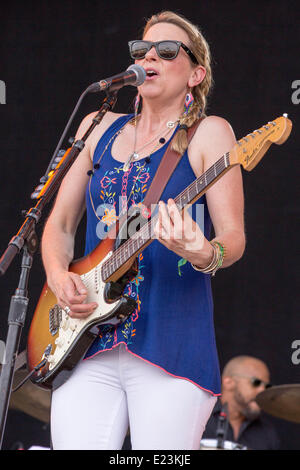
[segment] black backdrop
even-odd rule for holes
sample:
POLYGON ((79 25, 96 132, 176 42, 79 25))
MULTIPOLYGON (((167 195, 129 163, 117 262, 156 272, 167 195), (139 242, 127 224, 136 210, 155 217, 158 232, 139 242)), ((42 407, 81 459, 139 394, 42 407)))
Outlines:
MULTIPOLYGON (((101 0, 71 1, 11 1, 1 4, 0 45, 0 79, 6 83, 6 104, 0 105, 1 175, 0 249, 2 253, 22 222, 20 210, 33 206, 29 196, 45 170, 63 129, 80 94, 91 83, 126 69, 129 64, 127 41, 139 36, 146 17, 162 9, 174 9, 199 24, 211 47, 215 85, 209 103, 208 113, 222 116, 230 122, 238 139, 285 112, 293 122, 293 133, 283 146, 273 145, 257 168, 251 173, 244 172, 245 208, 247 247, 243 259, 230 268, 220 271, 213 281, 215 304, 215 325, 221 367, 232 357, 239 354, 249 354, 260 358, 268 364, 274 384, 300 383, 299 365, 292 363, 292 342, 300 339, 296 277, 296 218, 299 212, 296 203, 296 164, 299 153, 298 125, 300 108, 292 98, 292 83, 299 78, 299 10, 296 1, 267 0, 259 1, 215 0, 189 1, 106 1, 101 0)), ((48 428, 25 414, 9 410, 4 447, 8 448, 19 439, 28 447, 32 444, 48 444, 48 428)), ((8 304, 18 281, 20 259, 19 255, 1 281, 0 340, 6 341, 8 304)), ((37 253, 30 279, 30 304, 20 350, 25 348, 28 328, 44 279, 40 258, 37 253)), ((299 425, 275 418, 285 449, 300 449, 299 425)), ((102 95, 90 95, 84 102, 68 136, 73 135, 83 115, 99 108, 102 95)), ((116 111, 129 113, 135 89, 128 87, 119 92, 116 111)), ((84 222, 79 229, 78 241, 84 237, 84 222)), ((37 230, 40 237, 42 225, 50 206, 37 230)), ((77 241, 77 254, 83 254, 77 241)))

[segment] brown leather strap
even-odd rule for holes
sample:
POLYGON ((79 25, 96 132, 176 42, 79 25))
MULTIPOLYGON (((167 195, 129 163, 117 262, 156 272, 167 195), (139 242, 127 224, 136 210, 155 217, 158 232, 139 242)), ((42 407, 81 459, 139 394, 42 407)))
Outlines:
MULTIPOLYGON (((149 208, 153 204, 157 204, 172 174, 173 173, 182 157, 179 153, 171 149, 172 140, 171 141, 162 159, 154 177, 143 202, 143 205, 149 208)), ((188 144, 189 144, 197 129, 200 123, 205 117, 201 117, 187 130, 187 134, 188 144)))

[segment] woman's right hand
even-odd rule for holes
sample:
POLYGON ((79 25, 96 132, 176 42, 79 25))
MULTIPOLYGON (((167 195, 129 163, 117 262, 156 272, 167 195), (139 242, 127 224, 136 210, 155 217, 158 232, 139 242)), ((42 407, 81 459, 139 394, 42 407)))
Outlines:
POLYGON ((62 308, 69 307, 70 311, 67 314, 72 318, 86 318, 94 311, 98 304, 94 302, 90 303, 85 303, 88 294, 87 289, 81 279, 80 275, 67 271, 58 272, 52 273, 51 277, 47 281, 48 285, 57 298, 57 302, 62 308))

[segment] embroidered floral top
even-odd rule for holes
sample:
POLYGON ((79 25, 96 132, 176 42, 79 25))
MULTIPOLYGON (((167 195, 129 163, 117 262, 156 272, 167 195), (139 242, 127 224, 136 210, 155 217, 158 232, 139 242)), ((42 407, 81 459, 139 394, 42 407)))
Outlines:
MULTIPOLYGON (((126 321, 118 326, 102 325, 99 329, 99 334, 86 354, 86 358, 112 348, 124 342, 130 352, 161 368, 171 375, 188 380, 214 395, 220 395, 220 376, 213 321, 213 305, 210 280, 210 276, 194 270, 191 265, 154 239, 139 256, 139 271, 135 278, 127 284, 124 292, 136 300, 136 310, 126 321)), ((116 134, 133 116, 125 115, 116 120, 100 139, 95 150, 93 160, 96 167, 86 190, 87 222, 85 255, 90 253, 99 243, 122 210, 142 203, 169 141, 151 155, 151 159, 147 158, 132 162, 128 171, 123 172, 123 163, 112 157, 111 150, 116 134), (96 166, 101 156, 100 167, 96 166)), ((163 192, 161 199, 166 202, 169 198, 174 198, 196 178, 190 164, 186 151, 163 192)), ((209 238, 211 224, 204 196, 189 209, 192 216, 199 224, 205 235, 209 238)))

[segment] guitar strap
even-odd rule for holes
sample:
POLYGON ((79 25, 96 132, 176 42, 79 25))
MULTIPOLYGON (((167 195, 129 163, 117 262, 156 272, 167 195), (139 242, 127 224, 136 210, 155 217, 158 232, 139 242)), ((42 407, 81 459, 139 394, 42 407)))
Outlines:
MULTIPOLYGON (((144 199, 143 204, 145 206, 149 209, 152 204, 157 204, 171 176, 176 168, 182 157, 179 153, 175 151, 171 148, 172 139, 163 157, 157 170, 150 186, 144 199)), ((200 123, 205 117, 200 117, 187 131, 187 135, 188 145, 189 145, 200 123)))

